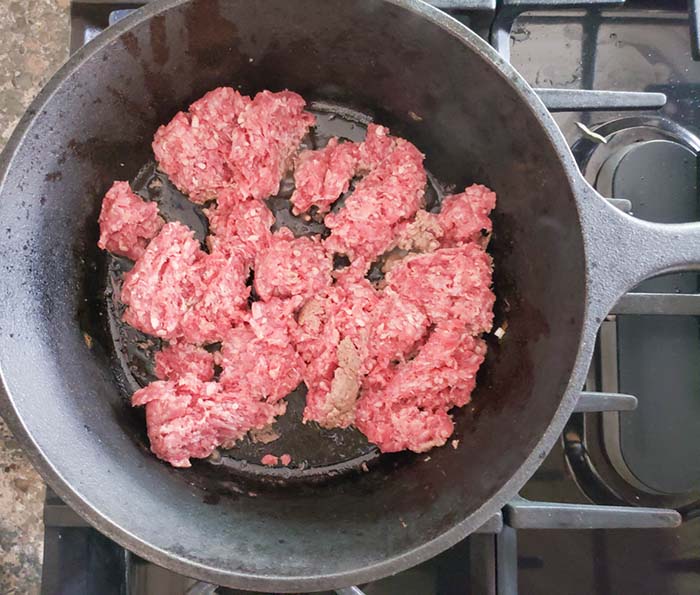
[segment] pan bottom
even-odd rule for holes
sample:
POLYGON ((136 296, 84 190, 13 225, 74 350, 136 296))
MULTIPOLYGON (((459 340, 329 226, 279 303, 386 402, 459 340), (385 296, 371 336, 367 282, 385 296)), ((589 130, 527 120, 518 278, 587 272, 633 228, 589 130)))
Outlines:
MULTIPOLYGON (((286 482, 297 479, 315 481, 331 478, 351 472, 365 472, 380 458, 380 452, 355 428, 326 430, 315 423, 301 423, 307 388, 302 384, 287 397, 287 411, 266 432, 254 432, 238 442, 234 448, 216 451, 207 459, 194 463, 196 467, 208 465, 207 475, 218 470, 243 478, 286 482), (265 466, 260 461, 266 454, 291 456, 291 463, 287 466, 265 466)), ((117 360, 116 373, 126 395, 124 406, 129 407, 130 394, 154 380, 154 355, 162 346, 161 341, 138 331, 121 321, 124 308, 117 299, 123 276, 132 266, 130 261, 109 255, 107 259, 105 292, 110 334, 117 360)), ((203 243, 207 233, 207 220, 201 208, 176 189, 165 175, 157 170, 155 162, 148 162, 132 182, 132 189, 143 197, 157 203, 161 213, 167 221, 180 221, 194 230, 198 239, 203 243)), ((322 148, 333 136, 350 141, 363 141, 370 117, 334 104, 312 104, 310 110, 316 117, 316 124, 302 142, 302 147, 311 149, 322 148)), ((282 182, 279 194, 266 201, 276 218, 274 229, 287 226, 298 236, 329 233, 322 223, 293 216, 289 199, 294 188, 292 175, 288 175, 282 182)), ((426 193, 426 209, 438 208, 444 192, 442 186, 428 173, 429 184, 426 193)), ((380 274, 380 266, 375 266, 368 275, 374 281, 380 274)), ((353 188, 332 207, 337 210, 353 188)), ((146 440, 144 431, 141 439, 146 440)))

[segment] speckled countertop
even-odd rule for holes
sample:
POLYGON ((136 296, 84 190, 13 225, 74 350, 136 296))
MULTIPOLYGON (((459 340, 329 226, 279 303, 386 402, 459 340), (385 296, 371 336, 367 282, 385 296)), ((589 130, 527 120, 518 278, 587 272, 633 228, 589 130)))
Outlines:
MULTIPOLYGON (((47 79, 67 59, 69 30, 69 0, 0 0, 0 149, 4 146, 21 115, 47 79)), ((44 491, 43 483, 0 417, 0 593, 7 595, 29 595, 39 592, 43 543, 43 529, 42 518, 44 491)))

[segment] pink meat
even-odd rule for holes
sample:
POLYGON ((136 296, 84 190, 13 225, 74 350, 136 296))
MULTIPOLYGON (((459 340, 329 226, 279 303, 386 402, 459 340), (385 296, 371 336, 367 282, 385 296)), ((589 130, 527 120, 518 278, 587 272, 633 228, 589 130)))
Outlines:
POLYGON ((120 299, 128 307, 123 317, 127 323, 146 333, 170 340, 181 338, 187 343, 202 344, 220 341, 229 329, 244 318, 250 289, 246 284, 248 269, 242 257, 236 253, 226 256, 220 253, 207 254, 202 251, 191 230, 178 222, 165 225, 130 272, 126 273, 120 299))
POLYGON ((279 320, 273 316, 267 317, 262 316, 257 319, 256 328, 258 334, 247 324, 239 326, 231 330, 223 342, 219 363, 222 368, 220 382, 223 386, 275 404, 295 389, 302 381, 304 366, 303 362, 294 349, 288 336, 284 342, 267 340, 264 326, 269 325, 272 335, 282 332, 279 327, 279 320))
POLYGON ((404 362, 420 345, 429 328, 430 322, 423 305, 418 305, 406 299, 389 288, 381 292, 381 297, 373 309, 368 336, 366 358, 364 364, 364 370, 369 371, 376 366, 386 368, 392 362, 404 362))
POLYGON ((235 251, 228 256, 220 253, 209 254, 201 260, 197 269, 197 281, 198 289, 195 303, 184 314, 179 325, 178 334, 187 342, 197 344, 206 344, 221 341, 233 326, 243 321, 247 314, 247 300, 250 294, 250 287, 246 286, 249 269, 243 256, 235 251))
POLYGON ((204 382, 214 380, 214 354, 199 346, 193 345, 178 341, 170 344, 155 355, 155 375, 162 380, 178 380, 188 374, 193 374, 198 379, 204 382))
POLYGON ((299 214, 307 211, 313 206, 317 207, 319 213, 323 214, 329 211, 332 204, 345 192, 349 189, 350 182, 356 171, 358 160, 358 149, 355 143, 348 142, 339 144, 337 138, 331 138, 327 145, 321 149, 313 151, 303 151, 300 155, 294 172, 295 190, 291 198, 294 213, 299 214))
POLYGON ((247 263, 252 265, 259 250, 268 247, 272 236, 271 228, 275 220, 273 214, 262 201, 251 199, 244 200, 239 197, 237 191, 230 189, 219 192, 217 206, 204 210, 209 220, 209 234, 207 241, 210 251, 228 254, 235 250, 243 254, 247 263))
POLYGON ((265 454, 261 459, 261 463, 266 466, 277 466, 279 462, 279 458, 277 456, 270 454, 265 454))
POLYGON ((362 370, 362 357, 365 352, 373 308, 379 299, 377 293, 366 279, 355 282, 340 281, 306 303, 298 314, 298 329, 295 334, 296 348, 306 363, 304 380, 307 387, 306 406, 304 412, 304 421, 315 421, 325 428, 346 427, 352 423, 362 370))
POLYGON ((395 147, 396 141, 396 137, 391 136, 388 128, 375 124, 369 124, 367 130, 366 137, 362 143, 358 145, 358 168, 366 173, 378 166, 395 147))
POLYGON ((180 112, 166 125, 160 127, 154 136, 153 150, 160 168, 181 191, 189 195, 192 201, 200 203, 213 199, 220 190, 233 185, 235 164, 231 162, 232 137, 238 126, 238 118, 251 102, 250 97, 242 96, 232 88, 222 87, 210 92, 191 105, 188 112, 180 112))
POLYGON ((385 277, 386 285, 404 299, 424 308, 432 323, 449 323, 458 321, 475 334, 490 331, 493 319, 492 310, 495 298, 491 288, 492 261, 489 255, 477 244, 470 243, 454 248, 441 248, 432 253, 408 256, 392 268, 385 277))
MULTIPOLYGON (((413 216, 420 207, 423 200, 426 182, 426 175, 423 165, 423 155, 410 142, 394 137, 388 151, 362 180, 356 184, 354 192, 348 197, 343 208, 337 214, 331 213, 325 217, 325 224, 332 231, 325 243, 328 250, 346 255, 354 261, 353 266, 366 269, 370 263, 394 244, 397 225, 413 216)), ((372 153, 366 160, 370 165, 379 159, 372 153)))
POLYGON ((254 282, 257 293, 264 301, 275 297, 286 298, 294 296, 310 297, 331 284, 332 279, 331 274, 333 267, 332 257, 325 249, 318 238, 304 237, 295 238, 290 230, 284 228, 272 235, 269 246, 259 252, 256 258, 254 282))
POLYGON ((124 318, 127 323, 145 333, 169 340, 179 337, 180 322, 187 311, 196 301, 202 290, 202 282, 198 271, 199 265, 206 255, 201 249, 198 241, 194 237, 193 231, 178 222, 166 224, 148 246, 145 252, 138 260, 131 271, 125 275, 121 293, 121 300, 127 307, 124 318))
POLYGON ((475 184, 465 189, 463 193, 445 197, 438 217, 438 221, 443 231, 441 245, 445 247, 454 246, 469 242, 477 242, 482 243, 490 234, 492 230, 492 222, 489 216, 496 204, 496 194, 485 186, 475 184))
POLYGON ((265 403, 248 394, 225 389, 215 382, 203 382, 194 375, 189 374, 175 381, 157 381, 133 393, 132 402, 134 406, 146 405, 147 429, 152 451, 160 458, 177 467, 190 467, 190 458, 203 458, 209 456, 217 446, 229 448, 250 430, 263 427, 273 422, 275 417, 284 411, 284 406, 265 403))
POLYGON ((291 463, 292 459, 292 457, 288 454, 284 454, 280 456, 279 460, 281 465, 286 466, 287 466, 291 463))
POLYGON ((136 260, 144 253, 149 242, 158 232, 164 224, 155 203, 145 201, 139 196, 132 192, 128 182, 115 182, 104 197, 99 218, 100 236, 98 243, 99 247, 114 254, 136 260))
POLYGON ((244 196, 261 199, 277 194, 282 176, 291 164, 291 159, 308 130, 315 122, 314 115, 304 111, 305 103, 304 99, 296 93, 285 91, 277 93, 262 90, 238 117, 238 127, 233 130, 230 159, 233 164, 233 177, 238 190, 244 196))
POLYGON ((485 356, 486 344, 457 325, 437 326, 414 359, 404 364, 383 370, 375 369, 365 381, 365 389, 357 407, 356 426, 385 453, 407 449, 422 452, 443 444, 452 432, 452 422, 448 414, 450 408, 464 406, 469 400, 476 383, 476 374, 485 356))

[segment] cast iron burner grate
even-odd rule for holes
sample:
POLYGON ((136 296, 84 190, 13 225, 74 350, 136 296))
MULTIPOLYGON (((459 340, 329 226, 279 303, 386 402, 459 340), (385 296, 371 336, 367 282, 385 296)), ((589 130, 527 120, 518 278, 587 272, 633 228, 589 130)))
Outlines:
MULTIPOLYGON (((578 504, 533 501, 518 497, 468 538, 469 546, 463 555, 468 556, 469 578, 463 592, 500 595, 516 595, 518 588, 518 531, 528 529, 542 530, 638 529, 669 528, 678 526, 682 520, 674 501, 662 501, 669 508, 631 506, 623 499, 610 498, 603 489, 587 486, 579 474, 592 473, 585 465, 585 453, 575 431, 581 429, 582 420, 636 409, 637 399, 633 396, 619 393, 615 382, 603 381, 603 388, 612 387, 612 392, 582 392, 564 439, 572 471, 579 476, 579 484, 592 501, 609 504, 578 504)), ((45 508, 45 551, 41 593, 69 593, 73 594, 114 593, 136 595, 145 584, 148 594, 181 592, 192 594, 235 592, 181 577, 176 586, 173 582, 175 575, 139 559, 90 527, 49 490, 45 508)), ((526 12, 584 10, 592 14, 624 4, 624 0, 432 0, 432 4, 449 12, 489 41, 505 60, 510 59, 512 29, 517 19, 526 12)), ((616 112, 659 109, 667 103, 665 93, 559 88, 535 88, 550 112, 616 112)), ((624 295, 601 329, 601 345, 609 351, 611 344, 606 338, 615 315, 700 315, 700 295, 692 293, 659 293, 647 292, 624 295)), ((73 0, 71 7, 71 53, 76 51, 107 27, 148 1, 73 0)), ((688 2, 692 58, 700 60, 700 0, 688 2)), ((360 595, 378 593, 370 585, 337 590, 339 595, 360 595)), ((580 162, 588 162, 593 148, 577 144, 574 151, 580 162)), ((629 211, 632 205, 629 200, 609 199, 619 208, 629 211)), ((590 376, 599 376, 599 352, 590 376)), ((634 2, 643 9, 656 7, 656 3, 634 2)), ((602 383, 593 381, 588 385, 600 387, 602 383)), ((616 359, 613 353, 601 361, 616 359)))

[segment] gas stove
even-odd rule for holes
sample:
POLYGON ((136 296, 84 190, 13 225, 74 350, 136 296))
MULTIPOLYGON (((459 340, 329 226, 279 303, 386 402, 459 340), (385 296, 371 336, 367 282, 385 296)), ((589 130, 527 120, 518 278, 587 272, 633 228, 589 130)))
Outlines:
MULTIPOLYGON (((576 411, 555 448, 517 498, 473 535, 431 561, 382 581, 338 591, 341 595, 440 595, 542 593, 592 594, 694 594, 700 591, 700 445, 696 438, 700 409, 700 294, 698 273, 677 273, 646 281, 621 299, 602 324, 593 361, 576 411)), ((533 85, 558 122, 586 178, 617 207, 643 219, 664 222, 698 221, 698 159, 700 132, 700 1, 436 0, 432 3, 455 16, 489 41, 533 85)), ((42 593, 156 595, 238 593, 174 574, 139 558, 90 528, 49 490, 45 508, 45 546, 42 593)), ((146 2, 98 0, 73 0, 71 7, 71 51, 76 51, 94 36, 146 2)))

